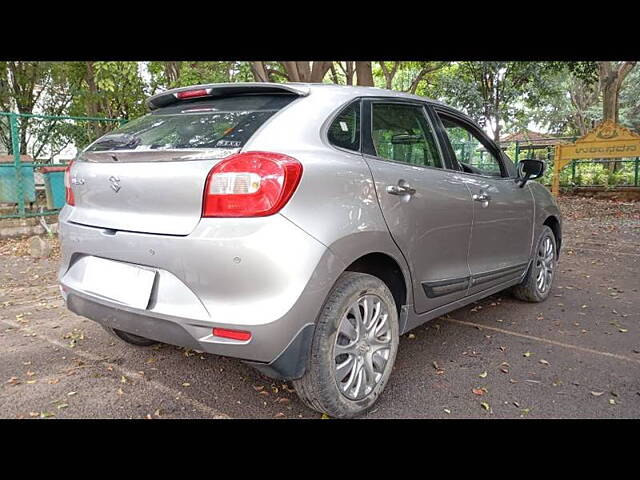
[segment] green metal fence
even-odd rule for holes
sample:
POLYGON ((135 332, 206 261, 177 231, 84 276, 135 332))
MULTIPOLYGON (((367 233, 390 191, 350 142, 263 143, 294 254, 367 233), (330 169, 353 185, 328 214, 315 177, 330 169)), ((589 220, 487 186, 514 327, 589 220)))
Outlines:
MULTIPOLYGON (((69 116, 59 116, 0 112, 0 218, 24 218, 58 214, 59 208, 52 207, 51 197, 53 193, 46 175, 44 185, 39 182, 41 166, 64 166, 70 158, 63 158, 65 149, 79 150, 110 130, 125 123, 127 119, 69 116)), ((575 160, 561 172, 560 185, 565 189, 600 186, 609 187, 640 187, 640 157, 611 160, 575 160), (616 168, 611 168, 611 164, 617 164, 616 168)), ((536 145, 529 142, 515 141, 501 146, 516 163, 521 159, 536 157, 547 161, 547 172, 541 181, 549 186, 553 169, 554 146, 550 145, 536 145)), ((480 151, 474 161, 480 166, 489 167, 491 163, 484 152, 480 151)), ((477 148, 477 143, 469 142, 468 150, 477 148)), ((468 147, 455 143, 464 153, 468 147)), ((564 137, 560 140, 575 141, 575 138, 564 137)), ((60 188, 58 175, 55 187, 60 188)), ((548 139, 556 142, 559 138, 548 139)))
MULTIPOLYGON (((627 188, 640 187, 640 157, 614 159, 594 159, 574 160, 565 168, 561 171, 560 184, 564 190, 578 189, 582 187, 627 188)), ((554 161, 555 145, 561 141, 569 143, 574 142, 577 137, 551 137, 544 139, 538 139, 534 142, 524 141, 502 142, 500 146, 515 163, 526 158, 535 158, 546 161, 547 166, 546 173, 540 181, 547 186, 551 185, 554 161)), ((486 171, 495 168, 495 162, 484 148, 476 141, 452 141, 452 145, 457 156, 467 163, 486 171)))
MULTIPOLYGON (((564 190, 584 187, 604 187, 608 188, 619 187, 640 187, 640 157, 630 157, 632 158, 608 159, 596 159, 574 160, 565 168, 561 171, 560 180, 560 185, 564 190)), ((542 181, 545 185, 550 185, 554 159, 554 147, 550 145, 532 145, 527 142, 516 141, 508 145, 503 144, 503 148, 516 163, 520 160, 526 158, 536 158, 545 160, 547 164, 547 169, 542 181)), ((563 140, 574 143, 577 137, 556 137, 551 140, 563 140)))
MULTIPOLYGON (((640 187, 640 157, 629 157, 631 158, 607 159, 596 159, 574 160, 560 172, 560 187, 564 190, 578 189, 582 187, 594 187, 615 188, 619 187, 630 188, 640 187)), ((553 167, 555 149, 553 145, 538 145, 522 141, 501 144, 504 151, 516 162, 525 158, 535 158, 546 161, 547 165, 546 173, 541 180, 545 185, 550 186, 553 167)), ((554 141, 561 140, 573 143, 577 137, 555 137, 546 140, 554 141)), ((538 138, 538 142, 544 141, 538 138)))
MULTIPOLYGON (((60 208, 52 207, 52 194, 49 174, 40 175, 41 167, 65 166, 77 151, 108 131, 126 122, 126 119, 117 119, 90 117, 43 115, 33 114, 21 114, 10 112, 0 112, 0 218, 26 218, 57 214, 60 208), (46 185, 36 181, 41 177, 45 180, 46 185)), ((60 184, 56 181, 52 188, 59 190, 60 184)))

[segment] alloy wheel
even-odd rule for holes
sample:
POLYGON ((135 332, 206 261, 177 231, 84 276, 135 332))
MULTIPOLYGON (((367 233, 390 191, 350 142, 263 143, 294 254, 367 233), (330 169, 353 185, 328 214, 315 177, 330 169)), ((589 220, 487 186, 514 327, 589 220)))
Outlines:
POLYGON ((359 298, 347 309, 340 322, 334 346, 333 359, 333 371, 335 380, 339 390, 342 394, 351 400, 359 400, 370 394, 382 378, 386 370, 391 352, 392 338, 388 305, 377 295, 368 294, 359 298))
POLYGON ((541 294, 545 294, 551 286, 554 273, 555 250, 552 240, 548 235, 541 242, 538 249, 536 261, 536 287, 541 294))

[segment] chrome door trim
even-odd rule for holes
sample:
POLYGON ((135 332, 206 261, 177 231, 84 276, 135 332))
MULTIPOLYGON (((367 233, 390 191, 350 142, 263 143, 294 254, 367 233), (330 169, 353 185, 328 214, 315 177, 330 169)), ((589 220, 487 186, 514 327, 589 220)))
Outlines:
POLYGON ((373 125, 372 105, 375 103, 390 104, 398 104, 412 106, 422 109, 423 116, 429 127, 437 148, 441 165, 440 167, 417 165, 410 165, 425 168, 434 168, 440 170, 444 170, 457 171, 452 166, 449 156, 444 153, 438 134, 438 128, 429 114, 429 102, 417 100, 392 97, 375 97, 362 97, 361 116, 361 151, 364 155, 381 160, 405 165, 409 165, 408 163, 380 157, 375 150, 372 137, 373 125), (366 124, 364 117, 367 117, 366 124))

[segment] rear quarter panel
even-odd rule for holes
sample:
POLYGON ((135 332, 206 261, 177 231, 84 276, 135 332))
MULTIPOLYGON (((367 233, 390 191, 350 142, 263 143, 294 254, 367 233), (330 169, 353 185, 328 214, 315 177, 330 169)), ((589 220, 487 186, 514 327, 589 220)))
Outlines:
MULTIPOLYGON (((349 264, 366 254, 379 252, 389 255, 401 266, 408 292, 411 292, 411 280, 405 259, 391 237, 379 207, 372 175, 361 154, 336 148, 327 143, 324 131, 328 120, 354 99, 351 93, 331 88, 317 88, 310 96, 298 100, 261 128, 244 147, 245 151, 257 150, 272 151, 292 156, 303 164, 303 174, 300 184, 291 199, 280 213, 327 247, 344 263, 343 269, 334 273, 333 283, 349 264)), ((414 303, 410 293, 406 303, 414 303)))

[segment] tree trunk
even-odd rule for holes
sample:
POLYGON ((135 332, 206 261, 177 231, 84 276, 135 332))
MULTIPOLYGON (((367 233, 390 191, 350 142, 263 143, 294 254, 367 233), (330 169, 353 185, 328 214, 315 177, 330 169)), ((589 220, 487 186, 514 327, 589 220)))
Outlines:
POLYGON ((585 135, 591 127, 587 114, 588 109, 597 102, 600 96, 600 83, 589 83, 581 79, 575 78, 570 81, 569 86, 569 96, 572 107, 575 112, 569 117, 569 121, 572 126, 573 132, 577 131, 580 137, 585 135))
MULTIPOLYGON (((609 70, 601 80, 602 82, 603 104, 603 122, 608 121, 612 121, 618 124, 618 91, 619 87, 617 79, 617 74, 609 70)), ((613 162, 606 162, 606 166, 611 174, 612 173, 619 169, 619 163, 615 161, 613 162)))
MULTIPOLYGON (((107 116, 103 110, 103 106, 99 94, 95 77, 94 66, 94 62, 85 62, 87 71, 85 76, 85 80, 90 94, 86 99, 85 103, 86 107, 87 115, 91 117, 100 117, 107 116)), ((106 131, 103 124, 107 122, 91 122, 89 127, 92 131, 92 135, 96 138, 104 134, 106 131)))
POLYGON ((331 68, 332 62, 322 61, 309 63, 311 62, 282 62, 284 68, 288 79, 292 82, 302 82, 321 83, 329 69, 331 68))
MULTIPOLYGON (((629 72, 634 68, 636 62, 612 62, 606 61, 604 62, 598 62, 600 83, 603 95, 603 122, 608 120, 619 123, 618 100, 619 92, 624 81, 629 72)), ((619 163, 614 161, 608 163, 609 170, 613 172, 618 169, 619 163)))
MULTIPOLYGON (((25 114, 31 114, 35 103, 34 94, 34 89, 38 79, 37 66, 29 62, 8 62, 8 66, 11 76, 12 95, 14 99, 18 113, 25 114)), ((22 117, 18 118, 20 154, 27 154, 27 133, 29 117, 22 117)))
POLYGON ((288 79, 292 82, 301 82, 300 76, 298 70, 297 62, 282 62, 284 68, 288 79))
POLYGON ((371 61, 356 61, 356 69, 357 85, 362 86, 374 86, 373 76, 372 69, 372 65, 371 61))
POLYGON ((346 75, 347 79, 346 81, 347 85, 353 85, 353 81, 355 72, 355 69, 354 62, 348 61, 350 62, 346 62, 346 75))
POLYGON ((338 64, 345 76, 345 83, 350 86, 353 85, 354 69, 354 62, 350 61, 346 61, 344 67, 342 63, 343 62, 338 62, 338 64))
POLYGON ((328 61, 324 61, 318 62, 314 61, 311 70, 310 78, 310 82, 315 83, 322 83, 327 73, 331 68, 334 62, 328 61))
POLYGON ((164 62, 164 70, 167 83, 168 87, 171 88, 175 86, 178 82, 180 76, 181 64, 183 62, 164 62))
POLYGON ((496 126, 494 132, 493 139, 496 144, 499 144, 500 140, 501 128, 499 123, 500 119, 497 115, 495 119, 496 126))
MULTIPOLYGON (((601 78, 603 98, 603 121, 611 120, 616 123, 618 122, 618 93, 619 89, 618 74, 617 70, 611 70, 610 68, 606 68, 601 78)), ((604 63, 611 63, 609 62, 601 62, 604 63)))
POLYGON ((335 67, 332 62, 330 69, 331 75, 332 80, 334 84, 339 84, 339 79, 338 81, 337 73, 335 67))
POLYGON ((385 89, 392 89, 393 83, 394 78, 397 72, 400 62, 394 62, 392 68, 390 69, 387 68, 384 61, 379 62, 385 78, 385 89))
POLYGON ((249 63, 253 74, 256 81, 259 82, 269 82, 269 78, 265 64, 265 62, 259 61, 253 61, 249 63))
POLYGON ((93 67, 93 62, 85 62, 86 64, 87 72, 85 77, 87 84, 91 97, 87 98, 86 107, 87 114, 90 116, 95 117, 98 115, 98 102, 97 98, 98 94, 97 88, 95 80, 95 75, 93 67))

